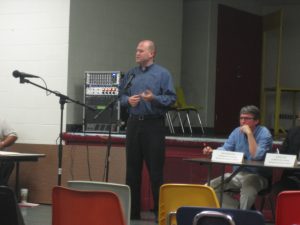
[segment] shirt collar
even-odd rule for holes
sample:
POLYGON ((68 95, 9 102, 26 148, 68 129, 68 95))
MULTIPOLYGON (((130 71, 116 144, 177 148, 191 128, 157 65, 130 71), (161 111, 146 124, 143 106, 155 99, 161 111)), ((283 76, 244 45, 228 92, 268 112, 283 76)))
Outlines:
POLYGON ((154 64, 154 63, 148 66, 144 67, 142 67, 140 65, 140 70, 143 72, 147 72, 154 64))

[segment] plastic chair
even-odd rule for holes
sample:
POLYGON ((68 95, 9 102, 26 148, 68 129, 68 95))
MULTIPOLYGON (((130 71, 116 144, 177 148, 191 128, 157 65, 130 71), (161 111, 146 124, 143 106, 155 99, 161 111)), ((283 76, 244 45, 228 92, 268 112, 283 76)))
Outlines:
POLYGON ((71 180, 73 181, 68 181, 68 187, 75 189, 84 190, 100 190, 111 191, 117 194, 117 195, 120 199, 122 207, 123 208, 125 217, 128 225, 130 224, 130 220, 131 202, 131 194, 130 189, 128 185, 113 183, 94 181, 73 180, 71 180))
POLYGON ((17 201, 16 196, 13 190, 6 186, 0 186, 0 224, 3 225, 24 225, 24 221, 19 207, 17 201))
POLYGON ((125 225, 125 219, 123 213, 122 207, 120 201, 118 197, 115 193, 107 191, 84 191, 71 189, 59 186, 53 187, 52 196, 52 225, 80 225, 84 224, 93 225, 105 225, 112 224, 125 225))
POLYGON ((170 108, 166 114, 167 121, 169 125, 170 131, 171 133, 175 134, 174 125, 173 127, 173 122, 177 117, 179 120, 180 126, 183 134, 185 133, 184 126, 185 122, 189 123, 188 124, 188 127, 190 131, 190 134, 193 135, 193 132, 191 123, 190 118, 189 116, 190 112, 194 112, 196 115, 199 122, 199 124, 201 128, 202 134, 204 134, 204 131, 200 115, 198 110, 196 106, 187 104, 185 99, 183 89, 180 87, 176 87, 176 90, 177 100, 174 106, 170 108), (185 112, 185 118, 184 122, 181 117, 181 112, 185 112), (172 118, 171 113, 171 112, 175 112, 175 117, 172 118))
POLYGON ((300 191, 284 191, 280 193, 279 194, 277 198, 276 215, 275 225, 293 225, 300 224, 300 191))
POLYGON ((159 217, 158 219, 159 225, 167 225, 172 224, 172 225, 176 224, 176 217, 175 217, 177 209, 182 206, 199 206, 216 207, 220 207, 219 202, 216 195, 214 190, 210 187, 205 185, 189 184, 165 184, 160 187, 159 206, 159 217))
POLYGON ((180 207, 177 211, 176 217, 177 219, 178 225, 237 225, 263 225, 265 224, 263 215, 259 211, 249 210, 230 209, 222 208, 195 207, 180 207))

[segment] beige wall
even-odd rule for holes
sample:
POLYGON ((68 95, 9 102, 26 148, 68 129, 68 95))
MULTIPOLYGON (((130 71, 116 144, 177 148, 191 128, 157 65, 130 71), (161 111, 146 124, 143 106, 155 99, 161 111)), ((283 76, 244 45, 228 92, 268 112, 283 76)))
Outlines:
POLYGON ((54 0, 48 1, 26 0, 22 1, 14 0, 0 0, 0 65, 0 103, 6 107, 1 107, 0 114, 9 121, 19 134, 18 143, 55 144, 56 139, 60 124, 59 99, 53 95, 48 96, 45 91, 30 84, 20 84, 19 79, 12 77, 12 72, 16 70, 40 76, 45 82, 39 79, 28 79, 37 84, 59 92, 64 94, 67 92, 68 60, 69 34, 70 0, 54 0))

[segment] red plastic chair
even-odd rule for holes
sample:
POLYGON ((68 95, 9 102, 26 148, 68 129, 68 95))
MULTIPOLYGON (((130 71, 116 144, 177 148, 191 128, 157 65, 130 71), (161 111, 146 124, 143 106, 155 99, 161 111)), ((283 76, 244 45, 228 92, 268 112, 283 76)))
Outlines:
POLYGON ((110 224, 125 225, 125 220, 120 201, 118 197, 115 193, 107 191, 83 191, 71 189, 59 186, 53 188, 52 197, 52 225, 106 225, 110 224))
POLYGON ((284 191, 279 194, 277 198, 276 215, 275 224, 278 225, 285 225, 300 224, 300 191, 284 191))

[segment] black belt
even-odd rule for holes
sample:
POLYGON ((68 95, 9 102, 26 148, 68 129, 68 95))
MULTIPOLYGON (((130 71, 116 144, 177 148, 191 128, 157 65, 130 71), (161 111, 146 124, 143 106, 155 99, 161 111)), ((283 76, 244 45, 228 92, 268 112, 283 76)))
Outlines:
POLYGON ((151 120, 164 119, 164 116, 160 115, 134 115, 130 114, 129 117, 130 119, 135 120, 151 120))

